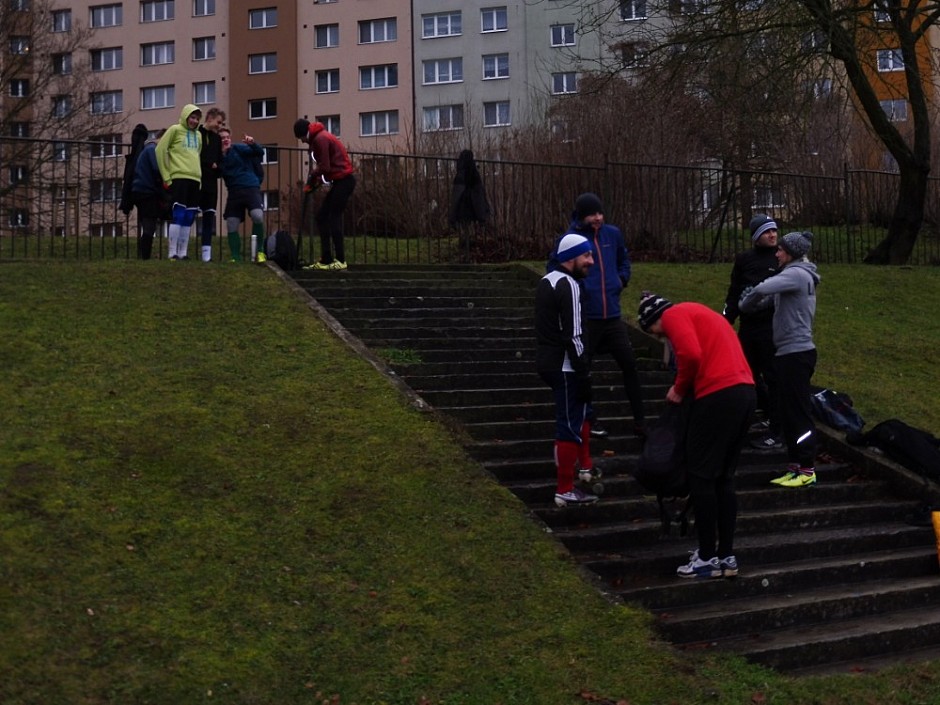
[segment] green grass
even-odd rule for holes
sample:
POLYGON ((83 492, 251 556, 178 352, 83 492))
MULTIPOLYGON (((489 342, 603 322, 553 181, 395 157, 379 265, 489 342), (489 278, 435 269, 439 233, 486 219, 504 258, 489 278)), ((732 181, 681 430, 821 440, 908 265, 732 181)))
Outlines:
MULTIPOLYGON (((657 640, 645 611, 607 602, 516 499, 467 458, 442 425, 413 406, 330 333, 265 267, 119 261, 0 263, 0 364, 5 373, 0 390, 0 702, 24 705, 229 703, 556 704, 621 701, 634 705, 775 703, 780 705, 897 704, 935 703, 940 692, 940 665, 902 666, 876 676, 795 680, 706 651, 677 654, 657 640)), ((912 309, 901 318, 886 311, 936 288, 934 271, 884 273, 898 287, 883 299, 859 291, 854 309, 842 314, 820 289, 820 338, 850 323, 866 335, 840 356, 847 375, 862 367, 847 360, 858 350, 884 350, 876 327, 860 309, 874 300, 894 338, 909 324, 920 338, 929 327, 912 309)), ((630 294, 647 287, 678 300, 688 293, 721 293, 725 271, 639 264, 630 294)), ((867 291, 882 272, 865 268, 843 278, 867 291)), ((907 395, 929 407, 929 386, 912 385, 907 395)), ((905 372, 912 375, 908 347, 897 346, 905 372)), ((887 368, 865 355, 867 368, 883 375, 887 368)))

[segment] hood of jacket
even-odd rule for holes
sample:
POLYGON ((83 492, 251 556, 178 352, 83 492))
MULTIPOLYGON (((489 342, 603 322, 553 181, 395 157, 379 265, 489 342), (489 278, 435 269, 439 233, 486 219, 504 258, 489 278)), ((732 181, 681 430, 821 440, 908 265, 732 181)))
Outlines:
POLYGON ((185 105, 182 109, 180 114, 179 123, 182 127, 188 129, 187 121, 190 115, 194 112, 202 112, 201 108, 197 105, 191 103, 185 105))

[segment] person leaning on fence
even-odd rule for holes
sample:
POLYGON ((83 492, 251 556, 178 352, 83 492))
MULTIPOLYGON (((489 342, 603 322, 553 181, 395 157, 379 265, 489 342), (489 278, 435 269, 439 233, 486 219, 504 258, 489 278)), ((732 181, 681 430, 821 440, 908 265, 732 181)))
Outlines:
POLYGON ((556 414, 554 452, 557 480, 555 503, 559 507, 596 502, 597 496, 582 491, 574 485, 576 470, 580 463, 580 479, 587 481, 592 480, 594 467, 590 452, 590 424, 588 420, 591 398, 590 363, 583 326, 583 303, 581 282, 594 263, 590 243, 582 235, 570 234, 560 239, 555 252, 556 267, 544 275, 537 285, 535 300, 536 367, 541 379, 552 389, 556 414))
POLYGON ((813 325, 816 308, 816 288, 820 280, 816 267, 806 256, 811 248, 813 233, 806 231, 788 233, 779 240, 776 256, 782 269, 779 273, 744 291, 739 304, 742 311, 755 311, 764 306, 774 305, 773 336, 776 349, 775 368, 778 385, 778 404, 789 463, 785 473, 770 482, 785 487, 805 487, 816 483, 815 463, 817 436, 812 410, 810 382, 817 362, 817 352, 813 339, 813 325))
POLYGON ((211 261, 211 245, 216 232, 216 219, 218 199, 218 180, 221 174, 219 165, 222 157, 222 145, 219 132, 226 119, 226 113, 219 108, 213 107, 206 112, 203 124, 198 128, 202 137, 203 145, 200 155, 201 171, 201 188, 199 209, 201 213, 201 261, 206 262, 211 261))
POLYGON ((312 123, 304 119, 298 119, 292 127, 296 138, 308 144, 310 151, 310 169, 304 189, 305 195, 318 187, 321 181, 326 181, 329 189, 314 217, 320 234, 321 250, 321 259, 306 268, 329 270, 343 270, 347 268, 344 241, 344 211, 356 185, 353 167, 345 146, 319 122, 312 123))
POLYGON ((156 155, 164 186, 169 192, 172 205, 171 220, 168 228, 169 256, 171 260, 187 259, 189 235, 199 207, 201 188, 201 168, 200 157, 202 146, 202 137, 198 128, 203 113, 195 104, 188 104, 181 110, 179 122, 169 127, 156 146, 156 155))
MULTIPOLYGON (((642 437, 646 436, 644 403, 636 367, 636 361, 627 326, 621 316, 620 295, 631 278, 631 261, 620 229, 605 222, 603 205, 599 197, 592 193, 583 193, 576 198, 568 232, 584 236, 590 243, 595 264, 587 274, 584 281, 585 297, 585 314, 589 354, 592 359, 599 353, 607 353, 611 355, 621 371, 624 389, 632 411, 634 435, 642 437)), ((591 421, 591 434, 596 437, 606 437, 609 433, 593 415, 591 421)), ((551 255, 546 269, 553 269, 555 264, 551 255)))
POLYGON ((156 147, 165 130, 160 130, 154 138, 149 138, 137 158, 131 186, 131 200, 137 210, 139 233, 137 250, 139 259, 147 260, 151 258, 153 242, 158 221, 168 221, 170 214, 169 196, 163 185, 163 181, 157 164, 156 147))
POLYGON ((230 128, 222 128, 219 132, 222 144, 221 172, 228 194, 223 214, 226 223, 228 240, 232 261, 242 261, 239 229, 247 211, 252 221, 252 233, 256 238, 259 252, 263 251, 265 240, 263 201, 260 188, 261 182, 253 163, 262 160, 264 153, 264 148, 256 142, 252 136, 245 135, 242 144, 232 144, 230 128))
POLYGON ((667 403, 679 404, 688 396, 693 396, 687 417, 685 452, 690 498, 694 511, 698 545, 687 563, 678 567, 677 576, 685 578, 733 577, 738 574, 738 566, 734 551, 737 505, 735 474, 740 454, 756 405, 753 377, 736 334, 719 313, 699 303, 689 302, 674 304, 662 297, 645 292, 639 307, 638 322, 643 331, 669 339, 675 354, 677 370, 675 378, 666 395, 667 403))
POLYGON ((778 272, 779 268, 776 256, 778 235, 778 224, 766 214, 757 214, 750 220, 749 227, 753 247, 736 255, 732 269, 723 314, 732 325, 738 320, 738 336, 755 379, 758 407, 764 412, 766 433, 752 442, 752 446, 761 449, 775 450, 783 447, 780 419, 776 406, 775 348, 773 340, 773 306, 753 312, 741 312, 738 304, 741 294, 746 288, 757 284, 778 272))
POLYGON ((472 244, 470 240, 471 228, 475 223, 483 224, 490 218, 491 210, 480 174, 472 150, 466 149, 460 152, 456 164, 456 173, 453 181, 451 203, 448 218, 449 226, 459 229, 461 250, 467 255, 472 244))

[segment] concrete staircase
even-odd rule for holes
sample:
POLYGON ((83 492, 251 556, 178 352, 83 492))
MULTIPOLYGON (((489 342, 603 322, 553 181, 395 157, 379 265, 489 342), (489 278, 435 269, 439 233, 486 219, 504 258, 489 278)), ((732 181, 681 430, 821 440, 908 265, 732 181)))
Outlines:
MULTIPOLYGON (((734 580, 680 580, 674 574, 695 544, 693 536, 662 535, 656 499, 644 495, 630 473, 640 448, 618 383, 619 373, 608 358, 599 360, 594 369, 596 408, 612 435, 591 448, 605 471, 603 499, 591 507, 558 509, 554 506, 553 411, 550 393, 534 372, 532 317, 534 287, 540 275, 520 266, 421 266, 357 266, 345 272, 295 272, 291 276, 327 314, 337 331, 379 356, 375 364, 408 387, 456 429, 468 452, 529 507, 531 511, 594 577, 598 588, 613 597, 651 610, 663 635, 679 649, 732 651, 754 662, 792 673, 858 671, 905 659, 940 657, 940 581, 937 552, 925 502, 937 502, 937 488, 890 462, 841 442, 835 433, 828 434, 818 463, 819 485, 803 490, 777 488, 767 481, 781 473, 784 459, 779 453, 746 449, 738 475, 740 511, 736 550, 742 574, 734 580)), ((634 340, 651 416, 661 408, 671 376, 661 370, 661 345, 637 331, 634 340)))

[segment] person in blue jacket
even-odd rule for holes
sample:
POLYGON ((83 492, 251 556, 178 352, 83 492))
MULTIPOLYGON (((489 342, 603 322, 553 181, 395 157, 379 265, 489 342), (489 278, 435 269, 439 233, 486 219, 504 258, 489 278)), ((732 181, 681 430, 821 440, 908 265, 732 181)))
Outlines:
POLYGON ((137 246, 137 255, 139 259, 147 260, 151 259, 153 242, 158 221, 168 222, 171 217, 169 196, 164 187, 156 156, 156 144, 165 131, 161 129, 154 138, 148 138, 142 150, 137 158, 130 189, 131 195, 130 200, 137 209, 137 217, 139 229, 139 236, 137 246))
POLYGON ((241 241, 239 229, 247 211, 252 221, 252 235, 256 236, 258 245, 259 261, 263 261, 264 241, 263 199, 260 188, 261 182, 255 164, 260 163, 264 155, 264 148, 249 135, 245 135, 241 144, 233 144, 230 130, 224 126, 218 133, 222 142, 222 160, 220 164, 221 174, 228 193, 223 215, 227 229, 227 237, 231 253, 232 261, 241 261, 241 241))
MULTIPOLYGON (((621 317, 620 294, 630 281, 631 263, 622 233, 618 227, 605 223, 603 202, 596 194, 588 192, 578 196, 575 202, 572 219, 566 234, 578 234, 587 238, 591 245, 595 264, 588 272, 584 281, 586 330, 589 356, 593 359, 597 354, 611 354, 622 373, 624 389, 632 410, 635 435, 644 438, 646 434, 644 405, 636 368, 636 362, 627 325, 621 317)), ((609 433, 594 416, 591 420, 591 436, 605 438, 609 433)), ((558 265, 551 256, 547 268, 550 272, 558 265)))

